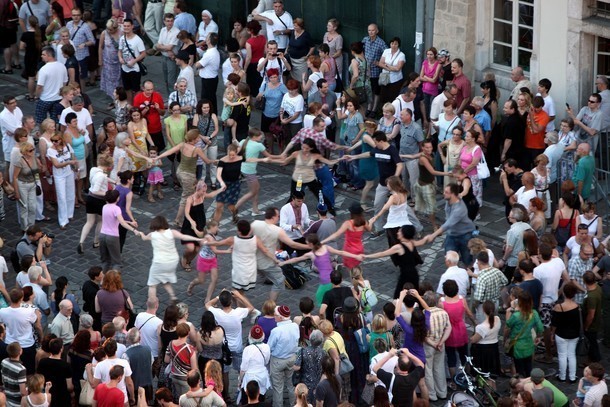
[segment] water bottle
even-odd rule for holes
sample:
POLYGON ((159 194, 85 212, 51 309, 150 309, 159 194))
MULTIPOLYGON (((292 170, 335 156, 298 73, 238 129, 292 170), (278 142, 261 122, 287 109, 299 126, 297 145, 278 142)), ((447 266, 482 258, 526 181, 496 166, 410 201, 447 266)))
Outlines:
POLYGON ((47 181, 49 185, 53 185, 53 178, 52 176, 48 176, 47 179, 47 181))
POLYGON ((302 176, 300 174, 299 176, 296 185, 296 191, 299 191, 299 193, 302 189, 302 184, 303 184, 302 180, 302 176))
POLYGON ((318 205, 322 206, 325 205, 323 194, 321 190, 320 190, 318 194, 318 205))

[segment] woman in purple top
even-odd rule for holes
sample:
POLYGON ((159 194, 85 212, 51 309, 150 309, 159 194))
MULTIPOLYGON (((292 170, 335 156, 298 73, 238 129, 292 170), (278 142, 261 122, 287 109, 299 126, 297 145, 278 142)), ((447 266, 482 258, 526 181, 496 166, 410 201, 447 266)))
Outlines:
MULTIPOLYGON (((139 227, 135 219, 131 210, 131 206, 133 197, 132 187, 134 182, 134 173, 129 170, 117 174, 121 183, 115 186, 115 190, 119 192, 119 199, 117 204, 121 210, 121 214, 124 220, 131 223, 135 228, 139 227)), ((122 254, 123 247, 126 241, 127 229, 120 225, 119 230, 120 251, 122 254)))
POLYGON ((264 302, 261 310, 263 314, 258 318, 256 323, 263 329, 264 335, 264 343, 267 343, 270 334, 273 328, 277 327, 277 323, 275 319, 275 312, 276 304, 274 300, 268 300, 264 302))
POLYGON ((120 197, 120 192, 116 190, 106 191, 105 197, 106 203, 103 208, 102 213, 102 226, 100 232, 100 257, 103 271, 107 271, 111 269, 121 270, 122 264, 119 237, 119 225, 135 233, 137 225, 134 225, 132 221, 125 221, 121 213, 121 209, 117 204, 120 197))
POLYGON ((133 304, 127 291, 123 289, 123 285, 120 273, 115 270, 111 270, 104 274, 104 278, 100 289, 97 293, 95 299, 95 311, 101 314, 101 323, 104 324, 112 321, 119 313, 128 307, 133 309, 133 304))

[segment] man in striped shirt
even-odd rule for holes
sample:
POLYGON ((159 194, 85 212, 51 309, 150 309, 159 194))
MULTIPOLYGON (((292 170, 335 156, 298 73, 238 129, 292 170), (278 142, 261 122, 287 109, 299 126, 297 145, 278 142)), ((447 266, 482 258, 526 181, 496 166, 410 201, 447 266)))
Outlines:
POLYGON ((20 361, 20 357, 22 353, 22 349, 18 342, 12 342, 7 347, 7 351, 9 358, 3 360, 1 364, 1 373, 4 386, 4 391, 7 401, 6 405, 10 407, 20 407, 22 396, 27 396, 26 381, 26 368, 20 361))

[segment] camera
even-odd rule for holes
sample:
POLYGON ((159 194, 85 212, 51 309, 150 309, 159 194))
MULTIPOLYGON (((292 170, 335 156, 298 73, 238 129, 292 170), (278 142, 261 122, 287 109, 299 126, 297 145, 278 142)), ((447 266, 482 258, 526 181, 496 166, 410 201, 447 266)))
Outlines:
POLYGON ((277 57, 280 55, 277 53, 272 54, 273 57, 277 57))
POLYGON ((402 349, 398 349, 397 351, 397 355, 400 356, 404 353, 403 352, 402 349))
POLYGON ((56 236, 52 233, 49 233, 45 234, 46 237, 50 239, 54 239, 55 237, 56 236))
POLYGON ((499 172, 503 171, 503 165, 498 165, 500 166, 494 167, 494 169, 495 173, 499 173, 499 172))

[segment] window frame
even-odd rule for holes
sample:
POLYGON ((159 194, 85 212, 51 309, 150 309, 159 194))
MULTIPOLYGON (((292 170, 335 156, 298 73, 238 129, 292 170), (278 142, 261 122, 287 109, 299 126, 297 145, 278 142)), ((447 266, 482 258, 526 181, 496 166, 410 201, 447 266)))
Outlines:
MULTIPOLYGON (((537 21, 537 10, 538 0, 501 0, 505 3, 512 2, 512 21, 507 20, 495 17, 496 5, 496 1, 491 1, 490 54, 490 59, 489 66, 500 71, 510 72, 515 66, 519 65, 519 51, 530 52, 530 61, 533 54, 537 37, 535 28, 537 21), (496 45, 510 48, 511 52, 511 66, 501 64, 494 61, 494 49, 496 45), (511 44, 501 41, 495 39, 495 23, 509 24, 511 28, 511 44), (519 22, 519 6, 522 4, 533 9, 532 22, 532 26, 528 26, 519 22), (532 40, 531 49, 523 47, 518 43, 519 39, 519 28, 531 29, 532 33, 532 40)), ((528 69, 523 71, 529 75, 531 64, 528 64, 528 69)))

